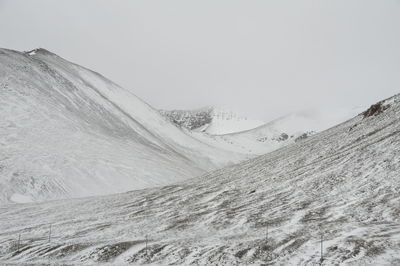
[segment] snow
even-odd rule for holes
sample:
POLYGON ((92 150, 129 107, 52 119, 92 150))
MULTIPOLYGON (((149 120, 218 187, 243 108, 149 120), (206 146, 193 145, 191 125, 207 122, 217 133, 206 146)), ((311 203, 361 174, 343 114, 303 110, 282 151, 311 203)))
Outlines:
POLYGON ((205 172, 243 160, 247 156, 218 149, 191 136, 165 120, 157 111, 134 95, 99 74, 65 60, 43 49, 36 50, 33 57, 25 53, 0 48, 0 203, 12 201, 12 196, 17 194, 35 201, 116 193, 137 189, 165 185, 197 176, 205 172))
POLYGON ((256 128, 244 131, 221 135, 217 135, 203 134, 195 131, 190 133, 196 138, 213 146, 234 152, 247 154, 250 157, 256 155, 261 155, 275 150, 310 136, 316 133, 343 122, 353 117, 361 112, 363 108, 359 107, 357 108, 342 108, 328 109, 310 110, 294 113, 281 117, 256 128))
POLYGON ((400 147, 400 95, 390 99, 390 106, 378 115, 369 117, 357 116, 350 120, 298 142, 286 146, 269 153, 235 165, 210 172, 202 176, 171 185, 134 191, 113 195, 37 203, 4 205, 0 207, 0 229, 0 261, 12 264, 34 263, 50 265, 69 264, 89 265, 102 263, 108 265, 135 265, 152 264, 169 265, 318 265, 320 257, 320 239, 323 234, 324 265, 398 265, 400 261, 400 204, 400 147), (17 234, 21 234, 20 251, 16 246, 17 234), (48 242, 49 224, 52 224, 52 239, 48 242), (268 240, 265 234, 268 224, 268 240))
POLYGON ((248 130, 255 128, 264 124, 265 122, 258 120, 249 119, 246 117, 241 116, 231 111, 225 109, 219 108, 213 108, 213 120, 204 131, 205 132, 212 135, 220 135, 238 132, 248 130))
POLYGON ((384 107, 389 106, 395 103, 395 99, 396 98, 392 97, 388 99, 384 101, 383 100, 383 105, 384 107))
POLYGON ((26 203, 33 202, 33 201, 30 197, 16 193, 14 194, 10 197, 10 201, 12 202, 19 203, 26 203))

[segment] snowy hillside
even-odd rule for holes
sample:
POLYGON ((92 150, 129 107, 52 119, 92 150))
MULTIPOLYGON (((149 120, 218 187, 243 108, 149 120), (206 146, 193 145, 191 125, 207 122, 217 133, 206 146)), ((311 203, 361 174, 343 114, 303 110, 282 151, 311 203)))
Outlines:
POLYGON ((131 93, 96 73, 67 61, 43 49, 39 49, 28 53, 0 49, 0 202, 14 201, 18 202, 106 194, 162 185, 193 177, 208 170, 237 161, 242 157, 216 149, 188 135, 164 119, 158 112, 131 93))
POLYGON ((400 119, 400 95, 373 106, 366 112, 344 123, 273 152, 233 166, 215 171, 201 177, 168 186, 108 196, 33 204, 4 205, 0 207, 0 262, 19 264, 24 262, 50 264, 77 263, 81 264, 104 263, 108 265, 143 264, 150 263, 182 265, 259 265, 267 263, 273 265, 318 265, 323 251, 323 265, 400 265, 400 119), (51 223, 52 227, 49 242, 49 227, 51 223))
POLYGON ((313 110, 294 113, 279 118, 256 128, 244 131, 221 135, 204 135, 193 132, 191 134, 195 137, 214 146, 220 147, 220 148, 237 152, 262 155, 282 147, 302 140, 318 132, 322 131, 347 120, 359 114, 364 109, 360 108, 336 108, 338 109, 313 110))
POLYGON ((253 120, 240 116, 233 112, 221 108, 211 107, 207 107, 195 110, 171 110, 173 111, 160 110, 160 113, 166 117, 172 122, 181 127, 198 132, 204 132, 213 135, 218 135, 225 134, 247 130, 260 126, 265 123, 257 120, 253 120))

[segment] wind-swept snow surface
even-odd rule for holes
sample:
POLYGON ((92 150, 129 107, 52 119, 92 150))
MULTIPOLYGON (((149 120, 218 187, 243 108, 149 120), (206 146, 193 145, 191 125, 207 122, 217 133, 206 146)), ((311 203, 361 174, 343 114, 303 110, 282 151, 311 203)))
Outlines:
POLYGON ((202 177, 160 188, 147 189, 117 195, 41 203, 6 205, 0 207, 0 260, 5 263, 88 264, 104 262, 108 265, 140 264, 225 265, 267 264, 276 265, 316 265, 320 263, 322 238, 323 265, 400 265, 400 97, 397 96, 372 107, 368 111, 340 125, 273 152, 225 169, 217 170, 202 177))
POLYGON ((238 160, 243 157, 216 149, 193 138, 166 121, 158 112, 129 92, 96 73, 67 61, 43 49, 23 53, 4 49, 0 50, 0 202, 22 202, 60 198, 107 194, 168 184, 194 176, 238 160))

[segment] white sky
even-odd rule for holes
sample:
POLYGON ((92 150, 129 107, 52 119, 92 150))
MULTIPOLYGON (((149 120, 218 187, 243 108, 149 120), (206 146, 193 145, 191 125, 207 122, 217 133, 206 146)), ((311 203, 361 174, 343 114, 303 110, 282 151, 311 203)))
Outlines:
POLYGON ((337 107, 367 105, 400 92, 400 0, 339 0, 287 1, 283 0, 239 1, 228 0, 198 1, 153 0, 137 1, 109 1, 91 0, 40 1, 0 0, 0 47, 18 50, 28 50, 38 47, 43 47, 67 59, 99 72, 124 87, 131 89, 135 94, 155 107, 170 109, 195 108, 207 105, 225 106, 255 118, 268 120, 292 111, 313 107, 337 107))

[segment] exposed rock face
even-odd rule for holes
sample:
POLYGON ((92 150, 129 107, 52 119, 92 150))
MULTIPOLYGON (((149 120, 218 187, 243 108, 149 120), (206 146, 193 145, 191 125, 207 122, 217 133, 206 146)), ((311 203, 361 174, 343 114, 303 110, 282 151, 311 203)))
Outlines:
POLYGON ((207 133, 211 135, 221 135, 240 132, 256 128, 266 123, 258 120, 247 119, 247 117, 241 116, 234 112, 227 109, 210 106, 193 110, 159 110, 160 114, 161 114, 173 123, 179 127, 195 131, 199 131, 207 133))
POLYGON ((212 108, 206 108, 204 109, 196 110, 192 111, 174 110, 168 111, 164 110, 160 110, 160 113, 167 118, 172 122, 178 126, 192 130, 199 128, 212 122, 212 108))
POLYGON ((364 118, 374 116, 376 116, 384 112, 390 105, 388 104, 385 105, 383 101, 381 101, 375 104, 371 105, 371 107, 361 114, 364 116, 364 118))

